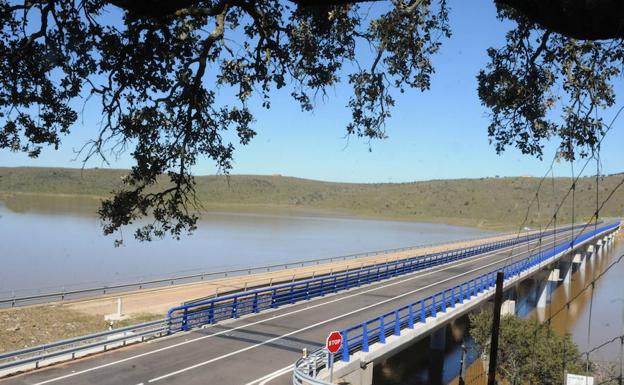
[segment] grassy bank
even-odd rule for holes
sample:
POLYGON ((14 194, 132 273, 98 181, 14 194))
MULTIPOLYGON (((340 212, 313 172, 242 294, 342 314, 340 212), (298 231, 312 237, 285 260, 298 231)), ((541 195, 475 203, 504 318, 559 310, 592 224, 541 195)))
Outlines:
MULTIPOLYGON (((68 308, 60 304, 53 304, 20 308, 4 309, 0 311, 0 352, 12 351, 69 338, 85 335, 107 330, 109 325, 101 316, 85 314, 68 308)), ((115 328, 127 326, 134 324, 163 318, 164 314, 139 314, 132 317, 113 324, 115 328)))
MULTIPOLYGON (((527 208, 536 191, 540 178, 520 177, 443 180, 406 183, 389 183, 371 184, 326 182, 279 176, 234 175, 227 178, 223 176, 203 176, 197 178, 198 197, 208 211, 255 211, 314 212, 326 214, 445 223, 495 229, 514 229, 521 223, 527 212, 527 208)), ((95 211, 99 200, 121 185, 125 170, 37 168, 0 168, 0 198, 12 209, 19 211, 39 206, 49 207, 52 200, 56 209, 79 204, 88 214, 95 211)), ((547 222, 570 186, 570 178, 556 178, 543 185, 540 195, 540 211, 535 204, 529 214, 528 227, 547 222)), ((582 178, 577 185, 575 200, 575 215, 577 219, 590 218, 595 209, 595 178, 582 178)), ((615 194, 602 210, 603 217, 624 216, 624 191, 615 194)), ((605 177, 600 181, 599 199, 603 200, 622 178, 620 174, 605 177)), ((572 205, 570 196, 559 212, 558 220, 565 223, 571 221, 572 205)))

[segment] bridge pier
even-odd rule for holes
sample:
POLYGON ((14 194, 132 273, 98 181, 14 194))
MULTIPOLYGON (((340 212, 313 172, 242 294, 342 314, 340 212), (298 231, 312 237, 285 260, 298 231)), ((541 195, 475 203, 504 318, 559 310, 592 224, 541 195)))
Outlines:
POLYGON ((516 301, 514 300, 508 299, 503 302, 501 308, 501 316, 512 315, 510 316, 515 316, 516 314, 516 301))
POLYGON ((596 257, 596 247, 592 244, 591 244, 587 247, 585 255, 585 259, 589 259, 591 265, 593 266, 594 262, 594 260, 596 257))
POLYGON ((447 326, 443 326, 433 332, 430 336, 429 360, 428 369, 428 375, 429 379, 428 384, 435 385, 443 385, 443 378, 444 356, 446 345, 447 326))
POLYGON ((539 282, 537 289, 537 308, 545 308, 550 298, 551 292, 554 284, 559 281, 559 269, 552 269, 549 273, 548 277, 544 280, 539 282))
POLYGON ((560 274, 562 277, 562 281, 564 285, 568 286, 571 282, 571 277, 573 272, 573 268, 574 260, 578 254, 576 254, 573 258, 572 260, 560 260, 559 264, 560 274))
POLYGON ((602 239, 599 239, 596 243, 596 254, 598 258, 602 257, 604 249, 604 245, 602 239))

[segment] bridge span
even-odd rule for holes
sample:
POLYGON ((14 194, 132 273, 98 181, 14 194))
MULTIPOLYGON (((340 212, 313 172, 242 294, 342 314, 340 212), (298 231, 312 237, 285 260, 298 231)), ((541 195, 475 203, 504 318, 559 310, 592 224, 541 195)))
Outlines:
MULTIPOLYGON (((586 247, 617 229, 620 224, 613 224, 594 235, 591 227, 581 236, 578 229, 572 228, 487 251, 476 249, 445 260, 425 260, 408 265, 380 280, 373 280, 374 272, 358 274, 357 283, 338 288, 334 280, 333 289, 311 297, 309 287, 303 292, 309 296, 294 297, 295 288, 256 296, 256 309, 252 299, 227 299, 219 305, 230 310, 220 321, 215 318, 215 308, 208 303, 171 310, 171 328, 179 331, 170 336, 7 378, 2 383, 7 385, 82 384, 125 384, 129 385, 166 384, 230 384, 235 385, 292 384, 294 363, 300 359, 304 348, 311 353, 319 350, 329 330, 341 330, 348 343, 345 350, 336 357, 336 375, 359 384, 368 385, 370 363, 430 333, 461 313, 477 306, 490 295, 487 274, 512 265, 526 269, 511 271, 506 285, 553 267, 562 254, 568 252, 573 239, 583 240, 574 244, 575 248, 586 247), (369 325, 372 332, 364 344, 362 325, 369 325), (536 260, 535 255, 545 257, 537 263, 521 265, 520 261, 536 260), (399 323, 384 325, 392 317, 398 317, 399 323), (289 291, 291 295, 285 302, 280 299, 289 291), (258 303, 266 303, 270 305, 258 309, 258 303)), ((307 367, 296 380, 302 383, 321 383, 327 379, 321 363, 313 373, 307 367)), ((356 282, 348 276, 344 282, 356 282)), ((299 361, 299 368, 306 366, 305 362, 299 361)), ((546 280, 553 276, 548 272, 546 280)))

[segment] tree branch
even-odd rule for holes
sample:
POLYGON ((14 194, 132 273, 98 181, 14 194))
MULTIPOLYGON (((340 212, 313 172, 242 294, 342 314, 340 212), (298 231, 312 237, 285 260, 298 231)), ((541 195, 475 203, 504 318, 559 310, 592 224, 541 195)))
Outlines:
POLYGON ((543 28, 553 31, 572 38, 583 40, 599 40, 619 38, 624 38, 624 2, 620 0, 494 0, 499 7, 512 8, 543 28))

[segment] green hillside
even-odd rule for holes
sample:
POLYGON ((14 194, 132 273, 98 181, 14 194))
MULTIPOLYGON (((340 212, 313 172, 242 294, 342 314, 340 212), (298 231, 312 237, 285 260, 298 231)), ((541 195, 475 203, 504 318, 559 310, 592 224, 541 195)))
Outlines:
MULTIPOLYGON (((521 223, 530 201, 534 196, 540 178, 520 177, 445 180, 390 184, 386 183, 374 184, 334 183, 279 176, 234 175, 227 178, 223 176, 204 176, 196 178, 198 195, 207 210, 228 210, 247 211, 270 210, 297 210, 381 218, 449 223, 496 229, 513 229, 521 223)), ((0 168, 0 197, 11 209, 24 210, 51 200, 69 208, 75 206, 88 207, 87 211, 94 212, 99 199, 121 184, 125 170, 32 168, 0 168)), ((547 222, 555 208, 570 186, 570 178, 555 178, 544 183, 540 197, 540 213, 535 204, 529 215, 528 227, 547 222)), ((595 178, 583 178, 578 182, 575 199, 575 215, 577 219, 590 218, 595 208, 595 178)), ((624 188, 615 194, 603 210, 603 216, 609 217, 624 216, 624 188)), ((601 180, 599 193, 601 201, 622 180, 623 174, 606 176, 601 180)), ((559 222, 570 222, 572 205, 570 196, 557 217, 559 222)))

